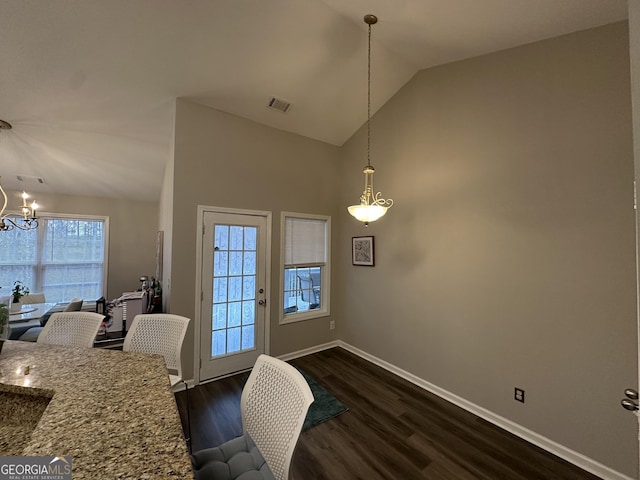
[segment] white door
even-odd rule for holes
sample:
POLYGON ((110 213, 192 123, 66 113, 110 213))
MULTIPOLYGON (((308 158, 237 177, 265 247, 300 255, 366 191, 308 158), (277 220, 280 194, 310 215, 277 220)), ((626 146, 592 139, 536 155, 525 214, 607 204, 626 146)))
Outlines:
POLYGON ((203 215, 202 270, 200 372, 200 381, 251 368, 260 354, 265 352, 266 285, 267 237, 267 217, 258 215, 210 212, 205 211, 203 215))

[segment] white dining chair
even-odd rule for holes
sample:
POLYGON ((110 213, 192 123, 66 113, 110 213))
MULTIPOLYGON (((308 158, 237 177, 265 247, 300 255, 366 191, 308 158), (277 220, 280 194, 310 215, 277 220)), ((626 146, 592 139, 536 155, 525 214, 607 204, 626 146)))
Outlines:
POLYGON ((171 386, 174 390, 178 384, 183 384, 186 392, 187 400, 187 416, 188 436, 187 441, 189 445, 191 436, 188 386, 183 376, 181 357, 185 336, 191 319, 179 315, 164 313, 156 314, 140 314, 135 316, 127 333, 123 345, 123 351, 160 354, 164 357, 171 386))
POLYGON ((33 304, 46 303, 46 298, 44 293, 31 293, 21 297, 19 303, 24 304, 33 304))
POLYGON ((82 309, 83 303, 83 299, 75 297, 69 303, 66 307, 65 306, 64 312, 77 311, 81 311, 82 309))
MULTIPOLYGON (((36 342, 39 337, 52 314, 46 314, 40 321, 41 326, 37 327, 32 327, 25 331, 18 339, 19 341, 36 342)), ((79 298, 73 298, 63 311, 66 312, 71 312, 80 311, 82 308, 83 300, 79 298)))
POLYGON ((191 458, 196 480, 226 480, 238 478, 246 478, 266 480, 288 480, 292 458, 308 410, 314 398, 308 383, 297 369, 283 361, 266 355, 260 354, 243 389, 241 397, 241 411, 243 434, 217 447, 201 450, 193 454, 191 458))
POLYGON ((89 348, 93 347, 96 336, 105 316, 92 312, 59 312, 52 314, 40 333, 37 338, 37 343, 59 345, 84 347, 89 348))

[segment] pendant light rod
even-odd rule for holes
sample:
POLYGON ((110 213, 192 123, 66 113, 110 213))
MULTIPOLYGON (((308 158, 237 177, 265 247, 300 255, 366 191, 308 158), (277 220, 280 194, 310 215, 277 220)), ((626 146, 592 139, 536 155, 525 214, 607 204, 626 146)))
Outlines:
POLYGON ((375 221, 384 215, 388 209, 393 205, 393 200, 381 198, 381 192, 375 192, 373 185, 373 176, 376 170, 371 165, 370 156, 371 134, 371 125, 370 125, 371 113, 371 26, 377 23, 378 19, 375 15, 369 14, 364 16, 364 21, 368 26, 368 53, 367 76, 367 164, 363 170, 365 177, 365 181, 364 190, 360 198, 360 204, 349 206, 348 209, 349 213, 367 226, 371 222, 375 221))
POLYGON ((377 23, 378 20, 376 16, 371 14, 364 15, 364 20, 368 27, 368 55, 367 78, 367 166, 371 168, 370 159, 370 146, 371 130, 370 126, 371 96, 371 26, 377 23))

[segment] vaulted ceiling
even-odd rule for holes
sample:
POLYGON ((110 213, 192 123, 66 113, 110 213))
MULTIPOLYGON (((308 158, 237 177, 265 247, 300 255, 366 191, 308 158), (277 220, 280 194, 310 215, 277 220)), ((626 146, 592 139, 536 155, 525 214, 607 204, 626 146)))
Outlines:
POLYGON ((170 158, 175 98, 183 98, 281 129, 337 145, 345 142, 366 120, 366 81, 367 37, 363 16, 372 12, 380 19, 373 27, 372 64, 372 110, 376 110, 406 83, 418 70, 621 20, 627 19, 627 0, 129 0, 0 0, 0 119, 10 122, 14 129, 0 131, 0 174, 4 188, 98 196, 113 196, 143 200, 158 200, 165 162, 170 158), (272 110, 265 106, 273 95, 294 104, 287 114, 272 110), (44 185, 19 182, 16 176, 44 178, 44 185))

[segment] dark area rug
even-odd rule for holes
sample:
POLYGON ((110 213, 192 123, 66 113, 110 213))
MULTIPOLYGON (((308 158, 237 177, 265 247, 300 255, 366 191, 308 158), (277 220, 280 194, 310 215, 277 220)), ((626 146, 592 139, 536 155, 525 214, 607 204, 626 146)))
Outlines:
MULTIPOLYGON (((304 431, 348 411, 347 407, 323 387, 308 374, 298 367, 293 365, 303 376, 308 383, 314 397, 314 401, 310 406, 303 424, 302 431, 304 431)), ((250 373, 246 373, 241 380, 243 384, 247 381, 250 373)))
POLYGON ((314 397, 314 401, 310 406, 302 428, 303 432, 304 431, 343 413, 349 410, 347 407, 318 383, 309 375, 298 367, 296 367, 303 376, 309 385, 314 397))

